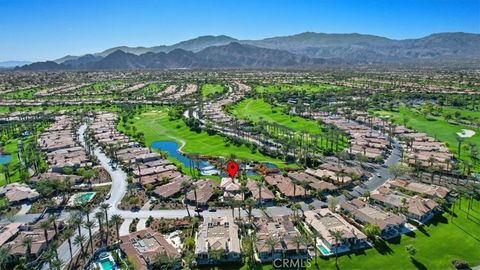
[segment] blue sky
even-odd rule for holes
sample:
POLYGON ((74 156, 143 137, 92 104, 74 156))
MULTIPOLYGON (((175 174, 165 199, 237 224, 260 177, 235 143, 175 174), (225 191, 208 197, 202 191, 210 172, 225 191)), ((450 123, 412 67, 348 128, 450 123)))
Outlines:
POLYGON ((68 54, 77 55, 101 51, 108 48, 121 45, 134 46, 149 46, 169 44, 203 35, 216 35, 223 34, 242 39, 255 39, 310 31, 332 33, 358 33, 373 34, 398 39, 422 37, 431 33, 460 31, 480 33, 480 0, 373 0, 369 1, 353 0, 224 0, 185 0, 181 1, 123 0, 0 0, 0 61, 13 60, 30 60, 35 61, 58 58, 68 54))

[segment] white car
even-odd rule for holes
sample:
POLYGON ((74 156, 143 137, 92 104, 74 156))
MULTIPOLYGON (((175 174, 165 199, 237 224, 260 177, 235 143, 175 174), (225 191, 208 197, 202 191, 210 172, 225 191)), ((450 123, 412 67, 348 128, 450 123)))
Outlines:
POLYGON ((376 176, 380 178, 382 177, 380 173, 377 173, 376 176))

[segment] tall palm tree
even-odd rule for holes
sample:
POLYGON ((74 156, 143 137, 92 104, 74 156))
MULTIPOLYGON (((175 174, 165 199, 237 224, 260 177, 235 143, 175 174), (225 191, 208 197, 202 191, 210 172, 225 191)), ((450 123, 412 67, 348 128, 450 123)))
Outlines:
POLYGON ((86 216, 86 219, 88 223, 90 220, 90 215, 92 211, 92 209, 88 206, 84 204, 81 209, 82 214, 86 216))
POLYGON ((191 216, 187 203, 185 203, 185 202, 187 195, 188 191, 190 190, 190 186, 191 186, 190 182, 186 181, 182 181, 181 186, 181 188, 184 194, 184 201, 185 207, 187 211, 188 217, 190 218, 191 216))
POLYGON ((313 249, 314 249, 315 265, 318 265, 317 256, 318 258, 318 251, 316 237, 314 236, 310 237, 307 240, 310 245, 312 245, 313 249))
POLYGON ((73 222, 72 225, 76 226, 78 231, 78 235, 82 235, 81 230, 82 225, 84 224, 84 220, 83 220, 82 216, 77 214, 77 215, 74 216, 72 222, 73 222))
POLYGON ((41 221, 40 228, 43 229, 44 233, 45 240, 46 242, 47 248, 49 247, 48 230, 50 227, 50 221, 47 220, 42 222, 41 221))
POLYGON ((58 242, 57 240, 53 240, 52 242, 51 240, 50 246, 50 250, 53 252, 56 259, 59 259, 58 254, 58 246, 59 248, 58 242))
POLYGON ((343 237, 343 232, 339 231, 328 230, 331 237, 335 240, 335 264, 338 268, 338 245, 340 241, 343 237))
POLYGON ((265 185, 264 181, 262 180, 256 182, 256 186, 258 189, 259 199, 258 204, 261 205, 262 201, 262 192, 261 194, 262 189, 265 185))
POLYGON ((268 237, 265 243, 270 249, 271 256, 273 260, 273 258, 277 245, 279 245, 280 241, 279 239, 272 237, 268 237))
POLYGON ((100 241, 103 245, 103 235, 104 233, 103 228, 103 224, 104 214, 100 209, 99 211, 95 213, 95 217, 99 226, 100 237, 100 241))
POLYGON ((111 221, 115 224, 116 228, 117 241, 121 240, 118 238, 120 237, 119 232, 119 227, 121 220, 122 222, 122 217, 120 215, 116 214, 114 214, 113 216, 112 214, 111 221))
POLYGON ((74 239, 74 243, 75 245, 79 245, 80 246, 81 256, 82 257, 86 256, 85 255, 84 247, 83 243, 86 241, 86 237, 83 235, 77 235, 74 239))
POLYGON ((240 187, 240 191, 242 194, 242 198, 244 205, 245 203, 245 196, 246 198, 245 194, 249 191, 248 187, 244 186, 246 185, 241 185, 240 187))
POLYGON ((460 159, 461 153, 461 147, 464 140, 464 138, 460 136, 458 136, 457 134, 456 139, 458 143, 458 159, 460 159))
POLYGON ((71 228, 69 228, 64 231, 64 237, 67 239, 69 247, 70 257, 71 258, 73 258, 72 245, 71 239, 75 234, 74 235, 74 230, 71 228))
POLYGON ((306 240, 305 239, 302 235, 299 234, 292 237, 291 240, 296 246, 296 250, 297 256, 299 255, 300 251, 300 245, 305 244, 306 240))
POLYGON ((88 229, 89 237, 89 241, 91 246, 92 254, 94 253, 94 248, 92 234, 92 229, 95 225, 95 222, 93 221, 88 221, 84 224, 84 228, 88 229))
POLYGON ((54 227, 55 235, 58 235, 58 229, 57 227, 55 213, 54 215, 53 213, 49 215, 48 220, 53 226, 54 227))
POLYGON ((31 253, 31 246, 33 241, 32 237, 28 236, 30 237, 25 237, 22 241, 22 246, 26 247, 26 256, 27 262, 30 257, 31 253))
POLYGON ((251 198, 249 198, 244 202, 246 207, 248 210, 249 221, 251 224, 252 218, 252 209, 255 204, 255 201, 251 198))
POLYGON ((196 208, 198 208, 197 192, 198 186, 194 184, 189 188, 194 192, 195 204, 196 208))
POLYGON ((104 212, 105 216, 106 230, 106 243, 108 246, 109 229, 110 229, 108 217, 108 210, 111 206, 110 204, 106 203, 102 203, 100 206, 100 207, 104 212))

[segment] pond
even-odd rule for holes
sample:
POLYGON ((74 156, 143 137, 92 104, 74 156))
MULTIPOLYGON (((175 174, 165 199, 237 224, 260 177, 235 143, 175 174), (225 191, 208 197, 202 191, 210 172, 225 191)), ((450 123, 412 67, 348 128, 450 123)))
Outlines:
MULTIPOLYGON (((168 153, 168 155, 176 159, 181 162, 184 168, 191 168, 193 163, 190 158, 179 152, 178 149, 179 147, 177 142, 171 141, 154 141, 150 146, 154 148, 168 153)), ((201 160, 197 165, 200 170, 202 175, 217 175, 221 173, 216 169, 210 162, 201 160)), ((247 167, 247 176, 254 176, 259 175, 252 171, 253 165, 247 167)), ((266 163, 261 163, 268 168, 277 168, 276 164, 266 163)))
POLYGON ((12 159, 12 155, 6 155, 0 154, 0 165, 9 163, 12 159))

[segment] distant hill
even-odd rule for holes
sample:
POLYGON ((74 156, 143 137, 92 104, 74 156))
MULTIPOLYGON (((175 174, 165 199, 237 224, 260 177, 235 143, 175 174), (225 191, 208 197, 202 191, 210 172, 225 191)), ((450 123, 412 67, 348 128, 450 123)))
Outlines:
POLYGON ((0 68, 11 68, 19 66, 27 65, 33 63, 29 61, 2 61, 4 62, 0 62, 0 68))
POLYGON ((431 65, 435 63, 452 63, 461 65, 464 61, 480 63, 480 34, 462 33, 439 33, 416 39, 396 40, 378 36, 353 33, 349 34, 333 34, 307 32, 289 36, 275 37, 258 40, 240 40, 227 36, 204 36, 170 45, 164 45, 152 47, 128 47, 124 46, 112 48, 99 53, 95 53, 82 56, 67 56, 53 61, 58 65, 53 65, 49 62, 32 64, 21 68, 25 70, 58 69, 135 69, 151 68, 155 69, 172 68, 209 68, 254 67, 306 67, 335 64, 400 64, 405 63, 419 65, 431 65))

